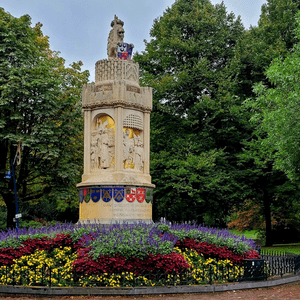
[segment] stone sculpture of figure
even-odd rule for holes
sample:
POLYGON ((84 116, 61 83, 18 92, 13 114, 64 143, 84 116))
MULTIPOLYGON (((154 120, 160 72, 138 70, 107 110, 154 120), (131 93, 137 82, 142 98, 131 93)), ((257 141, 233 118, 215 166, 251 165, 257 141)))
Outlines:
POLYGON ((107 128, 108 123, 106 120, 105 122, 97 124, 97 131, 93 133, 91 144, 91 165, 92 169, 109 169, 113 162, 114 143, 114 139, 113 130, 107 128))
POLYGON ((143 169, 144 162, 143 153, 144 153, 143 144, 141 139, 140 136, 138 136, 134 135, 134 141, 135 145, 134 150, 134 162, 135 166, 134 169, 140 171, 144 170, 143 169))
POLYGON ((96 168, 96 164, 97 148, 97 141, 95 137, 92 137, 91 148, 91 168, 94 169, 96 168))
POLYGON ((117 56, 117 51, 118 43, 122 43, 124 38, 124 34, 125 32, 123 28, 124 23, 125 22, 121 21, 115 14, 114 19, 111 23, 111 26, 112 28, 109 34, 108 41, 107 50, 108 58, 116 58, 117 56))
POLYGON ((133 161, 134 142, 134 140, 129 138, 130 131, 127 128, 123 134, 123 158, 124 168, 128 168, 129 166, 133 161))
POLYGON ((101 163, 101 167, 102 169, 106 169, 110 167, 110 162, 109 145, 109 139, 108 130, 109 129, 105 128, 102 133, 102 138, 100 147, 101 163))
POLYGON ((130 52, 129 59, 131 58, 132 49, 134 48, 134 45, 132 44, 123 43, 124 35, 125 32, 123 28, 124 23, 125 22, 121 21, 115 14, 114 19, 111 23, 112 28, 109 34, 108 41, 107 50, 108 58, 117 58, 117 52, 118 47, 124 51, 127 50, 130 52), (125 47, 127 49, 122 49, 125 47))

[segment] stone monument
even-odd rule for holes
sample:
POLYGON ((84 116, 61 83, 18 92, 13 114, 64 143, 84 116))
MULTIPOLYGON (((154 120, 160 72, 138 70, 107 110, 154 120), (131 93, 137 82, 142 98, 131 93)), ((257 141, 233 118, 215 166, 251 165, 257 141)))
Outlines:
POLYGON ((84 85, 82 91, 82 105, 84 117, 84 173, 82 177, 82 182, 77 185, 79 192, 79 223, 98 223, 102 224, 119 223, 130 223, 138 221, 152 222, 152 193, 154 186, 151 182, 151 177, 149 173, 150 155, 150 114, 152 107, 152 88, 139 86, 139 66, 131 60, 133 45, 123 42, 124 35, 123 22, 115 16, 111 24, 112 29, 109 34, 107 49, 108 59, 99 60, 95 65, 95 83, 84 85))

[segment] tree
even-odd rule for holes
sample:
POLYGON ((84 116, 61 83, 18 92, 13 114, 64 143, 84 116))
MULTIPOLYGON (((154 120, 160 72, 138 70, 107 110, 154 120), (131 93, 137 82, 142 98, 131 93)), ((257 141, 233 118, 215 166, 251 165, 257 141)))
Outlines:
MULTIPOLYGON (((298 211, 299 203, 299 154, 296 152, 299 147, 298 135, 299 125, 299 89, 297 83, 299 76, 299 70, 300 62, 299 49, 300 45, 298 42, 289 53, 275 59, 265 73, 267 79, 271 83, 272 87, 261 82, 256 84, 254 90, 259 97, 248 99, 244 104, 253 110, 253 115, 251 120, 255 126, 254 138, 248 145, 250 146, 248 155, 256 158, 256 165, 263 170, 270 169, 270 172, 264 173, 264 177, 269 173, 269 177, 278 179, 282 178, 281 184, 277 184, 277 189, 273 188, 272 196, 268 201, 269 211, 272 205, 275 211, 280 211, 282 216, 285 210, 285 218, 292 227, 299 226, 299 215, 298 211), (274 208, 274 200, 283 197, 289 195, 286 201, 278 201, 274 208), (289 203, 289 209, 286 208, 286 203, 289 203), (252 153, 256 153, 255 157, 252 153)), ((272 244, 271 235, 271 220, 267 225, 267 244, 272 244)), ((300 38, 299 23, 299 19, 300 15, 298 13, 296 20, 298 27, 296 31, 298 39, 300 38)), ((268 185, 264 184, 264 189, 266 192, 268 185)))
POLYGON ((152 40, 146 43, 145 53, 135 55, 134 59, 139 63, 142 74, 142 82, 154 88, 154 107, 151 116, 151 169, 153 181, 156 185, 155 194, 155 217, 165 216, 172 220, 195 220, 213 225, 225 226, 227 216, 231 207, 242 196, 243 184, 239 182, 240 175, 237 166, 237 153, 242 150, 240 141, 248 135, 249 124, 239 111, 240 101, 231 93, 235 86, 236 66, 232 64, 237 41, 242 37, 244 29, 239 18, 235 19, 234 13, 227 14, 224 4, 213 5, 207 0, 179 0, 164 12, 163 16, 156 19, 150 33, 152 40))
MULTIPOLYGON (((300 157, 298 149, 300 148, 299 134, 300 126, 300 113, 299 104, 300 90, 298 84, 300 75, 299 71, 300 63, 300 57, 299 53, 300 47, 300 43, 297 43, 291 52, 286 58, 280 57, 273 61, 271 65, 266 72, 267 79, 272 83, 273 87, 269 88, 262 83, 255 85, 255 91, 258 96, 251 104, 256 113, 253 117, 254 122, 259 122, 259 130, 267 135, 262 141, 262 145, 271 153, 274 153, 274 164, 275 168, 284 172, 292 181, 300 181, 300 157)), ((298 25, 297 32, 298 39, 300 40, 300 14, 298 13, 296 21, 298 25)))
POLYGON ((273 60, 281 56, 286 56, 292 48, 295 43, 299 41, 294 31, 296 27, 294 18, 300 7, 300 0, 267 0, 261 9, 261 14, 258 22, 258 26, 252 27, 245 32, 243 39, 240 39, 236 47, 235 62, 238 66, 239 70, 237 74, 237 82, 235 94, 243 99, 256 96, 253 90, 253 84, 261 82, 268 86, 272 86, 266 77, 265 72, 273 60))
MULTIPOLYGON (((262 7, 262 12, 258 23, 258 27, 252 27, 246 34, 244 39, 240 40, 236 53, 237 64, 241 66, 237 81, 240 82, 235 93, 242 99, 247 99, 245 107, 250 113, 249 119, 255 120, 253 116, 256 112, 253 108, 251 103, 256 101, 256 96, 253 89, 253 85, 261 81, 264 86, 271 88, 272 83, 265 73, 273 59, 287 56, 295 43, 299 40, 294 31, 296 25, 294 17, 300 7, 300 1, 296 0, 292 1, 270 0, 262 7)), ((257 130, 260 125, 260 121, 256 118, 256 122, 252 122, 253 130, 252 138, 245 140, 245 153, 241 155, 241 163, 244 164, 248 174, 248 197, 250 197, 262 205, 266 224, 266 245, 272 245, 272 234, 271 215, 273 210, 278 210, 278 203, 284 203, 279 201, 275 204, 276 199, 283 199, 286 195, 290 195, 289 191, 293 190, 295 192, 287 200, 291 203, 295 203, 294 199, 298 193, 299 189, 295 183, 289 181, 285 175, 274 168, 274 161, 277 154, 264 144, 266 133, 261 130, 257 130)))
POLYGON ((81 62, 72 64, 68 69, 64 65, 64 60, 59 57, 58 53, 50 50, 49 46, 48 37, 43 36, 40 23, 31 28, 31 20, 28 14, 17 19, 0 8, 0 113, 1 117, 0 126, 0 153, 0 193, 7 207, 7 227, 14 227, 13 219, 15 212, 15 205, 12 181, 7 182, 3 179, 10 168, 10 162, 14 157, 18 140, 22 138, 23 146, 21 164, 16 170, 18 196, 21 204, 27 204, 34 203, 40 199, 56 202, 57 209, 64 210, 70 206, 76 206, 75 196, 76 192, 75 184, 79 181, 78 177, 81 172, 83 148, 80 142, 82 135, 82 120, 80 102, 81 85, 88 81, 88 71, 81 72, 81 62))

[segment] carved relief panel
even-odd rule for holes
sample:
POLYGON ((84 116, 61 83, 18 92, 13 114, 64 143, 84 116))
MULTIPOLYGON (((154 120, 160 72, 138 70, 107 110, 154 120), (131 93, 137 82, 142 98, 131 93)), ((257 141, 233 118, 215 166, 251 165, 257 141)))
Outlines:
POLYGON ((113 168, 115 163, 115 122, 110 116, 106 115, 100 115, 95 118, 91 135, 91 170, 93 171, 97 170, 113 168))
POLYGON ((123 167, 126 169, 133 169, 137 171, 144 171, 144 156, 143 133, 143 120, 138 115, 130 114, 124 119, 123 124, 123 167))

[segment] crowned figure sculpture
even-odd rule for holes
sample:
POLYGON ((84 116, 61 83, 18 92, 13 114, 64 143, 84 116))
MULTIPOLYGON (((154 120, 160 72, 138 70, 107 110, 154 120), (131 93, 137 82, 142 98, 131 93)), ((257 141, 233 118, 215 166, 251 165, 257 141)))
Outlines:
POLYGON ((108 59, 98 60, 95 65, 95 82, 84 85, 82 91, 82 105, 84 117, 84 173, 82 177, 82 182, 77 185, 79 192, 79 223, 98 223, 102 224, 119 223, 130 223, 139 221, 152 222, 152 193, 154 186, 151 182, 150 169, 150 113, 152 109, 152 88, 139 86, 139 66, 131 60, 133 45, 124 42, 124 23, 116 15, 111 23, 112 28, 109 34, 107 48, 108 59))

